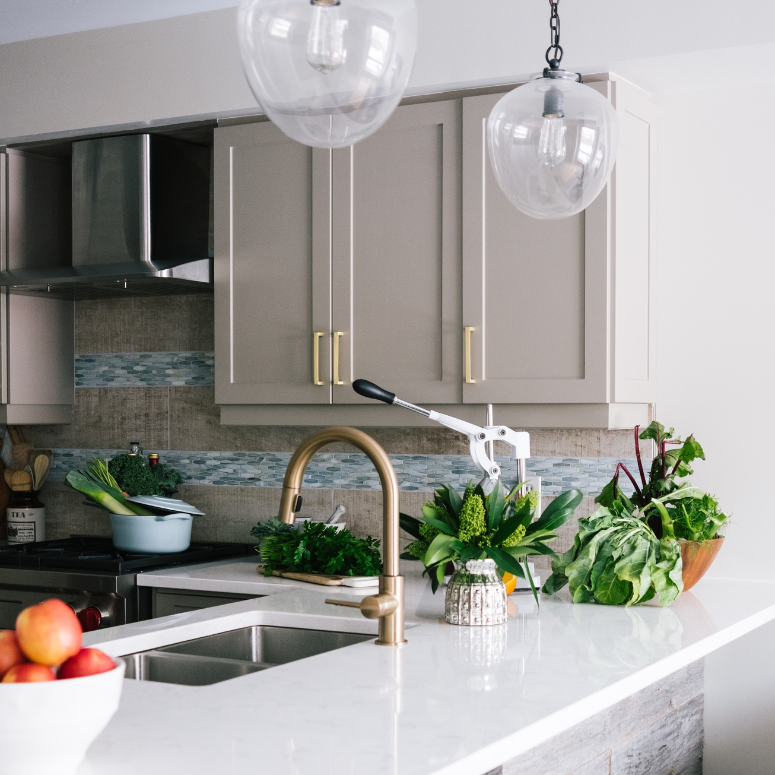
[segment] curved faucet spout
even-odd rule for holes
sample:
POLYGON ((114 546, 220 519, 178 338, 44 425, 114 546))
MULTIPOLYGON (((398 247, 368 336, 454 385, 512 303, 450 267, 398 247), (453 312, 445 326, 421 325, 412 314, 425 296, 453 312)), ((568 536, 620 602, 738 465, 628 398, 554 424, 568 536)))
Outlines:
POLYGON ((374 465, 379 475, 383 496, 383 573, 380 579, 380 594, 364 600, 359 606, 365 614, 378 609, 387 613, 379 614, 379 635, 377 643, 381 645, 400 645, 404 643, 404 605, 403 578, 399 573, 399 490, 395 472, 387 454, 377 442, 364 432, 350 427, 334 426, 320 431, 306 438, 294 452, 287 468, 282 489, 279 516, 280 521, 290 524, 294 522, 297 500, 300 494, 305 470, 312 456, 322 448, 332 443, 343 442, 351 444, 367 455, 374 465), (390 597, 395 598, 395 605, 391 602, 390 597))

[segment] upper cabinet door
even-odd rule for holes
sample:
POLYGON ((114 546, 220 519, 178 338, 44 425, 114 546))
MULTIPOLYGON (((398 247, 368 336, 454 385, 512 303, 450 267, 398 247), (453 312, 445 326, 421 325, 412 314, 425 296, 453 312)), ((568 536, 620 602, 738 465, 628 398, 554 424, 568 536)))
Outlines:
POLYGON ((351 148, 333 151, 333 284, 334 388, 334 404, 371 403, 352 392, 352 380, 366 378, 415 403, 458 403, 462 400, 460 331, 461 321, 461 253, 460 230, 461 204, 461 102, 455 100, 399 107, 384 128, 351 148))
POLYGON ((215 246, 216 402, 223 404, 327 404, 331 402, 330 373, 330 182, 331 152, 310 148, 290 140, 269 122, 215 129, 215 246))
MULTIPOLYGON (((583 213, 561 220, 536 220, 518 211, 502 193, 491 170, 486 141, 486 120, 501 95, 465 98, 463 110, 463 327, 459 333, 471 368, 464 377, 464 403, 596 403, 653 401, 653 358, 649 292, 652 269, 650 236, 651 152, 650 115, 643 125, 635 115, 620 115, 620 149, 613 179, 583 213)), ((613 101, 617 87, 621 96, 627 88, 607 81, 590 85, 613 101)), ((624 104, 641 106, 634 93, 624 104)))

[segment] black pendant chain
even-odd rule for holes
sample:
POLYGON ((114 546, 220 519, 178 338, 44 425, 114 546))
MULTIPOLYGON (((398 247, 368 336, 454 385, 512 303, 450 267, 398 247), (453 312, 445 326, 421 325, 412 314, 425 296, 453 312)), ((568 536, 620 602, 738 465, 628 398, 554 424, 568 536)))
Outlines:
POLYGON ((551 40, 551 44, 546 52, 545 58, 551 69, 555 70, 559 69, 563 55, 563 50, 560 44, 560 20, 558 10, 558 6, 559 0, 549 0, 551 8, 550 22, 551 40))

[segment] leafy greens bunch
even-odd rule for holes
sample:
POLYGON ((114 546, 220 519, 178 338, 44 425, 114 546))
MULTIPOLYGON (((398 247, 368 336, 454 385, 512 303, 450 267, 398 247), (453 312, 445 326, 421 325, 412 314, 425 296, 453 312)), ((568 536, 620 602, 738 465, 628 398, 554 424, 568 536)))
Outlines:
POLYGON ((568 583, 573 603, 596 602, 613 605, 629 605, 650 600, 657 592, 662 606, 670 605, 683 589, 680 547, 674 538, 658 539, 647 523, 639 517, 629 513, 622 503, 614 503, 609 507, 601 507, 589 518, 579 520, 579 531, 570 550, 552 562, 553 572, 542 589, 545 593, 554 594, 568 583))
POLYGON ((718 502, 714 497, 693 486, 687 481, 678 481, 694 473, 691 463, 697 459, 705 459, 704 451, 692 434, 684 441, 675 437, 673 428, 667 429, 658 422, 653 422, 639 435, 639 426, 635 426, 635 447, 641 481, 640 485, 623 463, 619 463, 613 478, 596 499, 597 504, 607 507, 619 502, 630 513, 638 512, 641 518, 646 520, 658 539, 665 537, 696 541, 702 541, 715 538, 719 529, 729 517, 720 511, 718 502), (639 440, 654 440, 658 451, 651 464, 648 481, 644 473, 639 440), (620 469, 624 471, 632 483, 634 492, 630 499, 623 494, 618 483, 620 469), (667 449, 672 444, 675 448, 667 449))
POLYGON ((130 496, 161 496, 170 497, 176 493, 182 481, 181 475, 174 469, 161 463, 151 466, 146 465, 142 457, 138 455, 120 454, 109 461, 108 468, 110 474, 114 477, 121 489, 130 496))
MULTIPOLYGON (((425 566, 435 592, 443 581, 445 568, 448 562, 456 560, 462 563, 472 560, 489 558, 495 561, 501 575, 507 572, 526 579, 522 563, 529 555, 556 555, 546 544, 557 537, 555 531, 569 519, 582 499, 580 490, 571 490, 554 499, 539 518, 535 520, 538 498, 536 492, 515 498, 519 484, 507 494, 501 483, 497 482, 491 493, 487 496, 480 486, 469 483, 462 497, 451 487, 443 486, 435 492, 434 500, 423 507, 423 516, 418 519, 405 514, 400 515, 401 527, 415 539, 402 555, 402 559, 420 559, 425 566)), ((537 593, 526 562, 527 576, 537 602, 537 593)))
POLYGON ((641 485, 622 463, 618 464, 613 479, 595 500, 601 506, 590 518, 579 520, 579 531, 570 550, 552 562, 553 572, 543 587, 544 592, 553 594, 568 584, 574 602, 594 601, 615 605, 645 602, 658 593, 661 605, 669 606, 683 589, 681 549, 679 541, 704 541, 714 538, 728 517, 720 511, 715 498, 690 484, 685 478, 693 473, 691 463, 697 459, 705 459, 704 451, 692 435, 684 441, 676 437, 674 428, 666 429, 659 423, 653 422, 641 433, 635 427, 635 447, 641 485), (651 463, 648 480, 645 475, 639 440, 654 440, 658 452, 651 463), (624 471, 633 485, 634 493, 630 499, 621 491, 618 481, 620 469, 624 471))
POLYGON ((277 532, 262 539, 261 548, 265 576, 271 576, 274 571, 318 573, 347 576, 373 576, 381 573, 382 565, 379 550, 380 541, 371 537, 357 538, 349 531, 320 523, 304 522, 304 532, 294 530, 277 532))

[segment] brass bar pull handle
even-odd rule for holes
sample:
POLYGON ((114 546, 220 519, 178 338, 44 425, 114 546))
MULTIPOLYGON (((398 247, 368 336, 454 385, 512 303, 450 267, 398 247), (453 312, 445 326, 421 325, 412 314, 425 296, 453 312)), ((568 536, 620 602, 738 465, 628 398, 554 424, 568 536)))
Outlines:
POLYGON ((317 386, 321 386, 325 383, 320 380, 320 339, 324 336, 324 332, 314 332, 313 339, 313 384, 317 386))
POLYGON ((465 380, 466 384, 475 384, 475 379, 472 378, 471 357, 471 334, 475 329, 475 327, 465 327, 465 380))
POLYGON ((340 340, 344 333, 340 331, 334 331, 333 354, 333 385, 342 385, 345 383, 339 379, 339 366, 340 360, 339 356, 340 350, 340 340))

